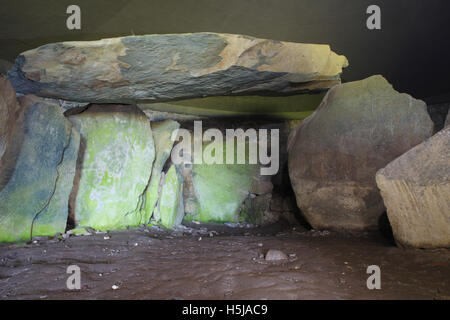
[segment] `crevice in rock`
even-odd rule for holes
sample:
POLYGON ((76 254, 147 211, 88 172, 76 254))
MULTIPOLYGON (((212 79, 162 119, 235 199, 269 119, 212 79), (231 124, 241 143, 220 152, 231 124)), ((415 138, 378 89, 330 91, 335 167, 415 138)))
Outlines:
POLYGON ((67 142, 63 149, 61 158, 57 165, 56 166, 56 174, 57 172, 56 178, 54 182, 53 189, 49 198, 46 203, 40 210, 35 213, 31 224, 30 233, 30 241, 33 237, 33 232, 34 224, 36 220, 40 215, 49 205, 56 191, 58 182, 60 175, 59 168, 63 162, 66 154, 66 151, 69 147, 71 142, 72 136, 72 130, 71 128, 70 133, 67 142))
POLYGON ((76 227, 75 212, 76 204, 76 200, 82 175, 82 171, 83 163, 84 158, 86 149, 86 140, 80 133, 80 144, 76 163, 74 179, 72 189, 69 196, 68 209, 68 215, 66 227, 66 232, 76 227))

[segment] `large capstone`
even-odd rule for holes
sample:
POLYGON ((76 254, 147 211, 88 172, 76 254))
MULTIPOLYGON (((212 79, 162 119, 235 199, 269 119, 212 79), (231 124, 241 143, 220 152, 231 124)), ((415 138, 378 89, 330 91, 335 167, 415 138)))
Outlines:
POLYGON ((340 82, 341 69, 348 65, 347 59, 333 52, 328 45, 295 43, 261 39, 240 35, 209 33, 131 36, 93 41, 67 42, 48 44, 23 53, 17 58, 15 66, 8 74, 16 90, 21 93, 33 93, 41 96, 72 101, 104 103, 129 103, 167 101, 198 97, 267 92, 281 94, 297 92, 324 90, 340 82))
POLYGON ((73 187, 74 178, 79 146, 79 134, 64 116, 59 106, 32 96, 20 97, 20 107, 14 115, 16 122, 9 135, 9 140, 14 142, 15 146, 7 149, 7 153, 2 157, 2 183, 0 187, 0 241, 10 241, 29 240, 33 236, 49 236, 65 232, 69 209, 69 197, 73 187))
POLYGON ((429 139, 397 158, 377 173, 376 180, 387 208, 387 212, 396 241, 403 246, 410 246, 422 248, 450 247, 450 157, 450 127, 448 126, 429 139))
POLYGON ((300 124, 290 136, 288 145, 289 151, 289 172, 298 205, 310 224, 317 229, 325 229, 356 230, 376 228, 380 217, 385 209, 375 181, 375 172, 408 150, 430 137, 433 131, 433 124, 427 112, 425 103, 406 94, 400 94, 381 76, 373 76, 364 80, 335 86, 327 94, 317 110, 300 124))
MULTIPOLYGON (((145 193, 145 202, 143 208, 143 220, 145 223, 149 221, 152 215, 159 197, 159 188, 163 167, 170 155, 174 141, 175 141, 177 131, 180 126, 179 123, 171 120, 167 120, 160 122, 153 122, 151 125, 156 152, 156 156, 152 170, 150 181, 145 193)), ((159 220, 158 216, 155 220, 159 220)))
POLYGON ((77 193, 72 207, 76 225, 82 227, 90 227, 100 230, 116 229, 146 223, 147 217, 142 216, 141 207, 143 202, 144 192, 149 182, 155 155, 155 150, 150 123, 144 114, 136 106, 116 105, 103 106, 99 105, 92 105, 86 111, 69 117, 82 135, 84 146, 80 178, 77 182, 77 193))

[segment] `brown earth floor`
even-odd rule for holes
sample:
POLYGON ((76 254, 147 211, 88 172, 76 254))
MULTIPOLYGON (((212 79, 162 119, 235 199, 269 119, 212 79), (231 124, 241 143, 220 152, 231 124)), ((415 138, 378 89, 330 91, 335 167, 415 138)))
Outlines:
POLYGON ((0 244, 0 299, 450 299, 450 251, 445 249, 429 251, 397 248, 378 235, 368 235, 357 237, 345 236, 301 229, 284 231, 273 228, 268 231, 263 229, 223 228, 208 225, 208 229, 186 229, 168 233, 154 228, 144 228, 83 236, 72 236, 66 239, 41 239, 29 244, 22 245, 0 244), (81 269, 81 290, 70 291, 66 287, 67 274, 66 270, 69 265, 78 265, 81 269), (366 283, 368 276, 366 270, 369 265, 378 265, 381 269, 381 290, 367 290, 366 283), (283 263, 266 262, 263 257, 267 249, 280 249, 291 257, 283 263), (215 233, 209 234, 211 230, 219 231, 219 236, 215 233), (116 290, 111 289, 113 285, 119 286, 116 290))

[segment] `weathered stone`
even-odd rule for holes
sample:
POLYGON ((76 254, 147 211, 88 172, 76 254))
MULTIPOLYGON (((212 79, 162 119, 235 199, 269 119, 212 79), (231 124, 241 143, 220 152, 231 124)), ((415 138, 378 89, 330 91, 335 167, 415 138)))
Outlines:
POLYGON ((1 169, 10 173, 5 178, 0 188, 0 241, 9 241, 30 240, 32 236, 38 236, 53 235, 57 233, 64 233, 68 215, 68 206, 70 193, 72 189, 79 146, 79 140, 77 134, 70 123, 63 115, 58 105, 49 103, 33 96, 20 97, 21 109, 16 112, 16 119, 20 119, 15 125, 11 139, 17 145, 13 150, 9 149, 6 158, 2 158, 2 164, 7 165, 1 169))
POLYGON ((273 197, 271 199, 270 209, 273 211, 275 211, 279 212, 283 211, 283 197, 277 194, 278 195, 273 195, 273 197))
POLYGON ((176 136, 176 132, 179 128, 179 123, 171 120, 167 120, 162 122, 155 122, 151 123, 152 130, 156 153, 154 164, 152 169, 150 181, 145 193, 145 202, 143 210, 143 222, 148 223, 152 215, 159 196, 159 186, 161 178, 161 174, 163 167, 170 155, 174 141, 176 136))
POLYGON ((0 190, 3 188, 12 173, 20 148, 22 142, 18 139, 23 135, 19 135, 20 129, 15 129, 20 127, 23 120, 24 111, 16 99, 16 94, 11 84, 6 77, 0 76, 0 190))
POLYGON ((48 205, 34 220, 32 237, 36 235, 42 236, 51 236, 58 232, 64 232, 66 228, 69 207, 69 197, 73 187, 80 144, 80 133, 74 128, 72 128, 69 143, 64 152, 62 161, 57 168, 57 179, 54 192, 48 205))
POLYGON ((161 223, 164 227, 169 228, 180 225, 182 221, 184 216, 183 197, 183 182, 182 178, 177 169, 176 166, 172 165, 165 176, 164 182, 162 186, 160 198, 158 202, 158 207, 157 209, 161 218, 161 223))
MULTIPOLYGON (((198 203, 198 212, 196 219, 203 222, 236 222, 238 218, 239 209, 249 193, 253 178, 258 169, 258 165, 244 164, 225 164, 226 155, 225 146, 223 149, 224 164, 194 164, 192 169, 193 185, 198 203)), ((248 154, 246 161, 248 164, 248 154)), ((205 144, 204 148, 209 146, 205 144)))
POLYGON ((271 249, 266 253, 265 260, 268 261, 278 261, 287 260, 288 258, 288 257, 285 253, 280 250, 272 249, 271 249))
POLYGON ((74 203, 73 211, 76 225, 80 227, 90 227, 100 230, 117 229, 132 225, 138 225, 146 222, 140 211, 143 199, 143 193, 148 184, 155 155, 155 150, 150 123, 144 114, 136 106, 116 105, 91 105, 86 111, 69 117, 81 134, 85 143, 85 147, 80 179, 78 183, 78 191, 74 203))
POLYGON ((258 174, 253 177, 253 179, 252 184, 250 189, 250 193, 253 193, 257 195, 262 195, 271 193, 273 189, 273 185, 271 181, 272 176, 262 175, 258 174))
POLYGON ((249 197, 245 200, 240 212, 239 216, 239 220, 249 222, 256 225, 267 225, 278 221, 279 213, 270 210, 270 206, 272 197, 272 194, 265 194, 259 196, 249 197))
POLYGON ((385 209, 375 182, 375 172, 400 155, 423 141, 432 134, 433 124, 427 112, 425 103, 406 94, 400 94, 381 76, 374 76, 364 80, 335 86, 327 94, 318 109, 298 126, 289 144, 289 173, 296 196, 297 204, 310 224, 316 229, 331 229, 358 230, 377 227, 379 218, 385 209))
POLYGON ((403 245, 423 248, 450 247, 450 127, 446 127, 431 138, 402 155, 390 163, 384 168, 378 171, 376 178, 377 183, 386 206, 389 219, 397 243, 403 245))
POLYGON ((348 65, 347 59, 331 51, 329 45, 306 44, 260 39, 239 35, 207 33, 131 36, 93 41, 51 43, 23 53, 17 58, 15 66, 8 74, 16 90, 22 93, 33 93, 41 96, 74 101, 105 103, 126 103, 166 101, 186 98, 264 92, 285 93, 327 89, 340 82, 340 75, 342 68, 348 65))

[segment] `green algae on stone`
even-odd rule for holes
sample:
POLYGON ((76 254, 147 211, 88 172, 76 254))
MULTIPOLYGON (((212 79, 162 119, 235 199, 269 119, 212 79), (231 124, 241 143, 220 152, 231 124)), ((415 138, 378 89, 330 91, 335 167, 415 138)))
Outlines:
POLYGON ((70 191, 73 183, 69 177, 64 177, 64 182, 59 180, 58 170, 69 172, 75 169, 75 161, 71 161, 70 156, 65 162, 63 156, 66 150, 71 148, 75 154, 78 147, 75 143, 68 148, 72 127, 70 123, 64 116, 59 106, 47 102, 33 96, 25 96, 20 99, 24 114, 23 121, 16 129, 15 135, 21 136, 20 141, 19 154, 13 168, 13 174, 7 183, 0 191, 0 241, 17 241, 30 240, 34 221, 37 227, 33 232, 33 236, 44 235, 52 235, 58 233, 64 233, 68 214, 68 204, 70 191))
POLYGON ((165 163, 170 155, 174 141, 173 133, 180 127, 179 123, 171 120, 167 120, 162 122, 157 122, 151 123, 152 130, 155 147, 156 155, 149 184, 145 193, 145 199, 142 217, 142 223, 148 223, 152 215, 159 197, 159 186, 161 178, 161 173, 165 163))
POLYGON ((176 166, 172 165, 165 176, 165 179, 161 189, 161 193, 160 198, 158 204, 158 209, 162 225, 167 228, 171 228, 178 225, 182 222, 184 214, 183 201, 183 182, 182 177, 178 171, 176 166))
POLYGON ((302 120, 311 115, 321 102, 326 93, 316 93, 314 94, 305 94, 279 97, 263 96, 228 96, 210 97, 191 99, 161 103, 143 103, 138 105, 145 113, 158 112, 163 112, 190 115, 202 117, 251 117, 256 115, 259 117, 269 117, 273 119, 289 119, 294 120, 298 119, 302 120))
POLYGON ((143 193, 148 184, 155 155, 155 150, 150 123, 144 114, 135 106, 117 105, 102 106, 98 105, 92 105, 85 111, 69 118, 79 130, 85 142, 85 147, 78 192, 76 196, 74 212, 76 226, 91 227, 98 230, 120 229, 128 226, 139 225, 142 221, 140 206, 142 202, 143 193))
MULTIPOLYGON (((249 193, 256 170, 258 169, 258 165, 248 164, 248 154, 246 154, 246 164, 224 164, 206 164, 194 164, 192 174, 194 187, 199 206, 196 218, 202 222, 236 222, 241 205, 249 193)), ((226 157, 225 142, 224 142, 223 153, 224 160, 226 157)), ((236 154, 238 148, 234 148, 236 154)))
POLYGON ((58 174, 55 191, 46 209, 41 212, 36 218, 33 224, 33 232, 32 236, 51 236, 55 234, 55 228, 61 232, 65 230, 67 222, 68 208, 68 200, 73 187, 79 148, 80 144, 80 133, 74 128, 72 128, 69 145, 64 152, 62 162, 57 168, 58 174))

